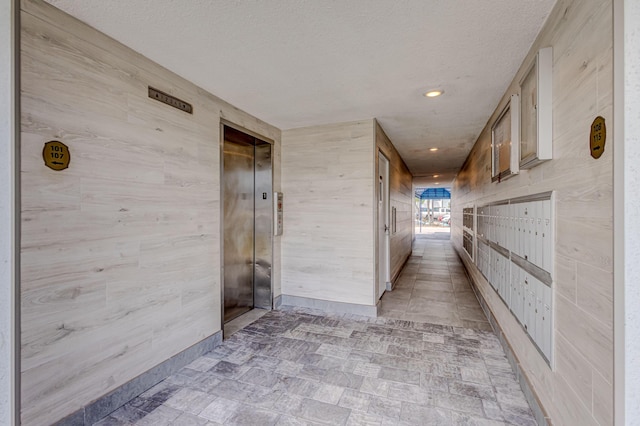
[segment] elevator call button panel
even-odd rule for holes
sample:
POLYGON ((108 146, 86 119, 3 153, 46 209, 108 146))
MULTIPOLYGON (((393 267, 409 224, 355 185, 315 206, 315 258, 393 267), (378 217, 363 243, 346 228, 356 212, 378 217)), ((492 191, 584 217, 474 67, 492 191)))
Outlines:
POLYGON ((283 231, 283 192, 274 192, 274 235, 278 236, 282 235, 283 231))

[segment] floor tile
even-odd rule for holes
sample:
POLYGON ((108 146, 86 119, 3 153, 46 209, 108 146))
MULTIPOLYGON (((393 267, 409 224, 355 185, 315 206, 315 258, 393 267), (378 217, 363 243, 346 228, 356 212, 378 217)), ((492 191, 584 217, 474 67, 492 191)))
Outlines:
POLYGON ((293 412, 298 417, 326 424, 335 425, 340 425, 345 424, 351 412, 351 410, 347 408, 321 402, 310 399, 304 399, 298 409, 293 412))
POLYGON ((98 426, 166 424, 206 426, 223 425, 395 425, 534 425, 535 421, 500 343, 482 312, 461 264, 447 240, 426 240, 416 239, 413 256, 401 274, 394 290, 383 295, 380 318, 371 318, 325 313, 309 309, 282 307, 279 311, 260 312, 259 317, 244 320, 231 335, 228 331, 221 345, 144 393, 100 422, 98 426))
POLYGON ((211 421, 224 424, 226 422, 242 407, 241 403, 223 398, 219 398, 214 401, 201 412, 199 416, 211 421))

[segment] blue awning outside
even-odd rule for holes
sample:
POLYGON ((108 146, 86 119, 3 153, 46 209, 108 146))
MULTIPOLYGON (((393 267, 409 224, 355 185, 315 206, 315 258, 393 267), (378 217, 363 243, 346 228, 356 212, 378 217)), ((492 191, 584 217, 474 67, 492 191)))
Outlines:
POLYGON ((429 188, 425 189, 419 189, 415 191, 415 196, 421 200, 430 199, 450 199, 451 195, 450 191, 444 188, 429 188))

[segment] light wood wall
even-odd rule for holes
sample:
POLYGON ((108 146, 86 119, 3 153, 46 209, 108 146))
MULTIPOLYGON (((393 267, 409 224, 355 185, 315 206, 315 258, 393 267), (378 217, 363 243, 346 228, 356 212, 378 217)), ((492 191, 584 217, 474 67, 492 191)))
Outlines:
POLYGON ((378 268, 377 209, 376 197, 378 149, 390 160, 390 206, 397 207, 397 232, 391 236, 391 277, 397 276, 411 252, 412 234, 411 210, 412 206, 412 176, 390 140, 376 120, 359 121, 288 130, 282 132, 282 179, 285 196, 284 221, 284 234, 282 238, 282 294, 337 302, 370 305, 376 304, 375 286, 378 268))
MULTIPOLYGON (((197 87, 93 29, 41 1, 25 0, 22 4, 22 224, 22 290, 22 417, 24 426, 51 424, 172 356, 220 330, 220 122, 222 118, 276 141, 274 170, 278 170, 280 132, 197 87), (68 170, 56 172, 44 167, 42 156, 43 142, 58 139, 70 147, 71 161, 68 170), (194 104, 192 116, 147 97, 148 84, 194 104)), ((274 271, 279 270, 279 241, 275 242, 274 271)), ((274 190, 280 190, 279 173, 274 174, 274 190)))
MULTIPOLYGON (((378 164, 377 153, 378 149, 389 159, 390 167, 389 179, 390 197, 390 208, 396 207, 396 233, 390 232, 390 275, 392 282, 396 279, 412 250, 413 229, 412 210, 413 201, 412 184, 412 176, 393 144, 377 121, 375 121, 375 134, 376 148, 375 159, 376 169, 378 164)), ((377 253, 375 259, 379 259, 377 253)), ((376 242, 378 233, 376 232, 376 242)))
POLYGON ((609 425, 613 423, 613 334, 612 323, 613 301, 612 161, 613 143, 609 133, 605 152, 598 161, 590 157, 589 136, 591 122, 598 114, 605 118, 610 131, 613 127, 612 110, 613 75, 612 70, 612 3, 608 0, 559 0, 526 59, 472 150, 466 165, 454 181, 452 205, 453 242, 461 250, 462 208, 507 198, 548 191, 556 191, 556 221, 554 303, 555 366, 552 371, 543 360, 507 308, 473 266, 470 271, 506 335, 538 397, 555 424, 570 425, 609 425), (553 46, 553 159, 513 178, 497 183, 491 183, 490 129, 538 49, 547 46, 553 46))
POLYGON ((374 181, 374 131, 373 120, 360 121, 282 131, 282 180, 284 196, 284 232, 282 238, 282 294, 338 302, 367 305, 374 305, 374 181))

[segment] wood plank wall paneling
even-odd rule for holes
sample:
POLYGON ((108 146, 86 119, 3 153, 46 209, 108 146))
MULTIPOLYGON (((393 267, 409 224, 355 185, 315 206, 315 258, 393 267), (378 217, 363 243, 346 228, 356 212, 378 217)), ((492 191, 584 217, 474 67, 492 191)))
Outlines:
POLYGON ((284 196, 284 232, 282 238, 282 294, 332 301, 366 305, 374 305, 374 208, 373 201, 374 181, 374 131, 373 120, 360 121, 282 131, 282 180, 284 196))
POLYGON ((609 133, 605 152, 599 160, 591 159, 589 149, 590 124, 596 116, 602 115, 612 130, 613 73, 612 42, 612 3, 608 0, 559 0, 527 57, 471 152, 467 162, 454 181, 452 205, 453 223, 452 240, 460 250, 462 243, 462 208, 533 193, 556 191, 555 295, 555 370, 551 371, 497 295, 475 269, 471 271, 489 305, 508 338, 543 405, 555 424, 605 425, 613 424, 613 331, 612 326, 613 290, 612 171, 612 137, 609 133), (490 183, 490 129, 538 49, 547 46, 553 46, 553 159, 513 178, 499 183, 490 183))
MULTIPOLYGON (((390 275, 392 282, 396 279, 407 259, 411 254, 412 248, 413 230, 412 209, 413 205, 412 176, 393 144, 377 121, 375 121, 375 137, 377 149, 374 158, 377 170, 377 150, 381 151, 389 160, 390 166, 390 207, 396 207, 396 232, 390 234, 390 262, 391 268, 390 275)), ((375 259, 379 259, 377 253, 375 259)), ((376 241, 378 235, 376 231, 376 241)))
MULTIPOLYGON (((280 131, 228 104, 93 29, 39 0, 25 0, 22 4, 22 250, 22 420, 24 425, 51 424, 220 329, 220 121, 221 117, 275 141, 274 190, 280 190, 280 131), (43 166, 42 147, 47 140, 59 140, 70 147, 71 160, 69 169, 57 173, 43 166), (148 84, 193 103, 194 112, 192 116, 146 97, 148 84)), ((279 270, 279 241, 274 240, 274 272, 279 270)), ((274 287, 280 288, 276 272, 274 287)))

